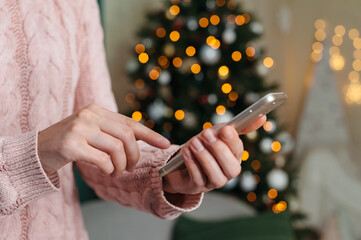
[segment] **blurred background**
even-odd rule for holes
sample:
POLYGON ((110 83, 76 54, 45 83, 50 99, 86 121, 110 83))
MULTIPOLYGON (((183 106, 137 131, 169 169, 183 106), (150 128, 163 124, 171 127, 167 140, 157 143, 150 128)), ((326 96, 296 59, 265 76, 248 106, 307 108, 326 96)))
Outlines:
POLYGON ((356 0, 275 0, 271 1, 253 0, 200 0, 174 0, 132 1, 109 0, 100 2, 105 44, 109 69, 112 79, 113 88, 120 112, 128 115, 163 134, 179 145, 193 134, 208 126, 206 118, 211 126, 218 121, 225 121, 267 93, 273 91, 285 91, 289 100, 271 115, 266 125, 255 134, 244 136, 245 148, 248 154, 243 156, 243 174, 223 189, 214 193, 207 194, 201 208, 175 221, 166 222, 136 211, 97 200, 88 201, 92 196, 83 184, 79 182, 85 220, 91 239, 143 239, 220 239, 220 235, 227 239, 361 239, 361 231, 358 226, 361 219, 361 191, 360 166, 361 130, 359 120, 361 116, 361 89, 359 73, 361 69, 361 23, 359 13, 361 2, 356 0), (194 95, 179 95, 183 88, 194 95), (173 40, 171 34, 174 30, 180 35, 173 40), (162 63, 159 59, 164 55, 168 62, 162 63), (195 106, 202 111, 192 110, 191 105, 195 106), (224 106, 224 111, 219 112, 219 106, 224 106), (199 71, 193 68, 197 64, 199 71))

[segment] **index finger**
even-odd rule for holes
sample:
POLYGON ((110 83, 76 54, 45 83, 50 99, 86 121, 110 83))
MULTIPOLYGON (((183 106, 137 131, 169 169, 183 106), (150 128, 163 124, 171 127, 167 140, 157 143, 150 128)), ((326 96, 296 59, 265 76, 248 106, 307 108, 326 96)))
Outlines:
POLYGON ((256 130, 262 126, 266 121, 267 118, 266 115, 264 115, 251 124, 238 133, 239 135, 244 134, 248 134, 246 133, 252 132, 256 130))

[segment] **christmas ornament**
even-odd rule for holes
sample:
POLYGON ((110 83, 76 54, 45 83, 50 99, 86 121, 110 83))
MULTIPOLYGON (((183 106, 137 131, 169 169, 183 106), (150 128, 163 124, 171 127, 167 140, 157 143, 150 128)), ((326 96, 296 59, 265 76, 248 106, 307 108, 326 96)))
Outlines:
POLYGON ((221 58, 221 54, 219 49, 214 49, 211 47, 207 45, 203 45, 200 50, 200 58, 202 61, 203 62, 208 65, 213 65, 217 63, 220 59, 221 58))
POLYGON ((271 148, 273 141, 271 138, 264 138, 260 141, 260 145, 259 146, 262 152, 268 154, 272 153, 272 148, 271 148))
POLYGON ((288 186, 289 179, 288 175, 284 170, 280 169, 276 168, 278 169, 274 169, 269 172, 266 177, 268 185, 272 188, 277 189, 275 190, 281 191, 285 190, 288 186))
POLYGON ((158 80, 158 82, 162 85, 166 85, 170 83, 171 79, 171 74, 168 72, 170 71, 164 70, 160 73, 158 80))
POLYGON ((257 185, 256 180, 252 173, 249 171, 247 171, 243 173, 240 178, 240 187, 243 191, 247 192, 251 192, 251 191, 255 190, 257 185))
POLYGON ((165 113, 166 107, 162 100, 158 99, 157 99, 148 107, 147 112, 149 116, 149 118, 157 122, 158 121, 163 117, 165 113))
POLYGON ((212 115, 211 122, 215 125, 219 123, 227 122, 231 120, 234 116, 233 112, 227 111, 222 115, 220 115, 216 114, 216 113, 212 115))

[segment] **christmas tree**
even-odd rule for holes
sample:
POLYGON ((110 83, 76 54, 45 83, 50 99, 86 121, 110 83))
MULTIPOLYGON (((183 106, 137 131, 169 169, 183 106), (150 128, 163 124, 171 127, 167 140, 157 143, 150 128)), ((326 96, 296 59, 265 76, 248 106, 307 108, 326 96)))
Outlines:
MULTIPOLYGON (((128 62, 127 68, 130 78, 134 80, 135 90, 126 95, 126 100, 130 105, 132 118, 169 138, 173 143, 182 144, 204 129, 221 122, 227 121, 264 95, 277 87, 266 85, 263 78, 274 64, 272 57, 263 57, 264 52, 255 41, 262 35, 263 27, 254 16, 242 11, 238 3, 231 0, 173 0, 166 2, 167 6, 164 10, 149 13, 145 24, 139 32, 140 43, 136 44, 134 51, 135 58, 128 62)), ((275 115, 271 113, 263 128, 241 137, 244 144, 244 150, 241 175, 227 184, 222 191, 234 194, 260 211, 271 210, 276 213, 284 212, 288 207, 287 202, 292 200, 294 193, 292 181, 292 174, 286 171, 287 159, 293 147, 292 137, 276 123, 275 115)))

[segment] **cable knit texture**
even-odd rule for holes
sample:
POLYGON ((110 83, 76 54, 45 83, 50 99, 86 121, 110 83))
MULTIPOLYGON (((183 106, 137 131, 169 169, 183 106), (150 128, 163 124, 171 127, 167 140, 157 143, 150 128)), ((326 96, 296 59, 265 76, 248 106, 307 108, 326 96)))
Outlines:
MULTIPOLYGON (((89 239, 83 224, 74 178, 72 164, 68 164, 54 174, 47 176, 41 166, 37 151, 37 137, 39 131, 61 120, 91 103, 95 103, 113 111, 117 111, 111 88, 109 75, 106 64, 103 43, 103 37, 99 19, 99 11, 95 0, 2 0, 0 4, 0 142, 0 239, 29 239, 33 240, 52 239, 89 239)), ((162 190, 162 181, 157 172, 157 168, 166 162, 180 147, 172 146, 165 151, 150 146, 140 141, 141 158, 134 173, 125 173, 115 178, 104 177, 96 166, 82 162, 76 163, 84 179, 96 192, 102 198, 116 201, 124 205, 134 207, 166 219, 173 219, 183 212, 195 209, 200 203, 202 195, 185 195, 172 204, 167 201, 162 190)))

